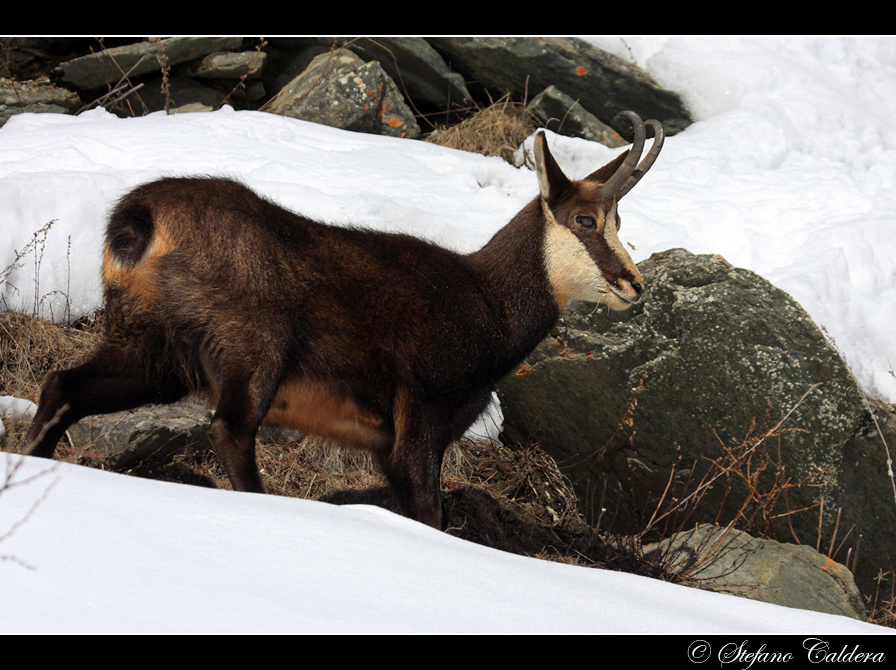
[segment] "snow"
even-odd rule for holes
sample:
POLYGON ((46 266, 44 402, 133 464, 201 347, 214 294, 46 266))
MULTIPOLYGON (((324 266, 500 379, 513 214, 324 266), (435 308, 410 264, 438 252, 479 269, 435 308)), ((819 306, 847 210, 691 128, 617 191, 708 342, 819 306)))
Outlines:
MULTIPOLYGON (((368 506, 344 506, 187 487, 57 464, 54 472, 0 492, 0 632, 564 632, 709 634, 774 632, 865 633, 883 630, 840 617, 793 610, 618 573, 554 564, 488 550, 368 506)), ((892 220, 896 195, 896 44, 890 37, 620 37, 590 36, 589 40, 636 62, 684 98, 698 122, 668 140, 659 161, 622 205, 622 239, 635 247, 634 260, 673 247, 720 255, 765 277, 792 295, 833 338, 866 392, 896 403, 892 333, 896 328, 896 228, 892 220)), ((420 142, 358 134, 257 112, 224 109, 218 112, 120 119, 99 109, 73 117, 49 114, 15 116, 0 131, 0 277, 29 243, 34 247, 0 285, 0 304, 57 319, 89 313, 100 305, 99 269, 104 219, 112 203, 133 186, 165 174, 211 174, 233 176, 295 211, 332 222, 411 232, 464 252, 479 247, 538 191, 534 174, 525 168, 420 142), (45 239, 34 234, 52 220, 45 239)), ((620 153, 597 144, 549 134, 550 149, 570 176, 581 177, 620 153)), ((0 418, 31 409, 14 399, 2 398, 0 418)), ((25 457, 17 479, 33 475, 49 464, 25 457)))
POLYGON ((32 419, 37 408, 36 404, 28 400, 11 396, 0 396, 0 438, 5 434, 5 428, 2 421, 3 418, 32 419))
POLYGON ((893 224, 896 190, 896 46, 892 38, 864 36, 702 37, 592 38, 598 46, 635 59, 665 87, 679 92, 699 121, 669 141, 657 163, 625 205, 624 217, 640 228, 623 233, 626 240, 637 234, 638 259, 675 245, 697 253, 719 253, 736 266, 753 270, 793 296, 834 340, 866 393, 896 403, 896 358, 891 335, 896 325, 896 228, 893 224))

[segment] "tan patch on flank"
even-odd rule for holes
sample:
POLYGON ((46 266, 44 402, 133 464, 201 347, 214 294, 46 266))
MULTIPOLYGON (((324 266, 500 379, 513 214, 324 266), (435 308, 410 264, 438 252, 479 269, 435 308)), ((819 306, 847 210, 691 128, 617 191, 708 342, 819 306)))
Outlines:
POLYGON ((125 291, 133 295, 142 297, 154 302, 160 298, 158 287, 155 281, 156 275, 153 261, 143 261, 134 268, 124 266, 115 259, 107 247, 104 253, 102 268, 102 275, 104 283, 108 286, 125 291))
POLYGON ((292 380, 282 384, 263 423, 299 430, 305 433, 333 439, 347 445, 371 448, 387 445, 392 441, 392 436, 383 426, 383 419, 362 409, 348 397, 334 392, 324 384, 305 380, 292 380))

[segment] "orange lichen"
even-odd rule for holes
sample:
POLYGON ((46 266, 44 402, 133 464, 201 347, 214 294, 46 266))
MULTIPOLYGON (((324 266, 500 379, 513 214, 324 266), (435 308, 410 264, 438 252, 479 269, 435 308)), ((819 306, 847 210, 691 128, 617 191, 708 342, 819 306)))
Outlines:
POLYGON ((821 569, 824 570, 830 570, 838 574, 842 573, 844 566, 838 563, 829 557, 825 557, 825 563, 821 569))

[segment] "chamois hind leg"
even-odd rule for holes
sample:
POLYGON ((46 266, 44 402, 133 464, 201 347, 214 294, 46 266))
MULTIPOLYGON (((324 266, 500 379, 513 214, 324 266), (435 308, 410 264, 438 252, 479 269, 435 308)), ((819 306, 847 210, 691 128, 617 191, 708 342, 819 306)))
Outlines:
POLYGON ((426 411, 416 408, 409 411, 396 411, 396 439, 390 452, 381 454, 380 461, 388 480, 399 498, 403 515, 441 530, 443 523, 440 489, 440 479, 443 456, 451 440, 450 428, 438 410, 426 411))
POLYGON ((109 343, 100 346, 88 361, 72 369, 52 372, 47 378, 42 389, 37 410, 26 437, 25 454, 48 458, 52 457, 59 439, 72 424, 87 416, 131 409, 147 403, 169 403, 178 400, 188 392, 187 386, 175 375, 158 371, 151 380, 146 373, 135 368, 133 352, 109 343))

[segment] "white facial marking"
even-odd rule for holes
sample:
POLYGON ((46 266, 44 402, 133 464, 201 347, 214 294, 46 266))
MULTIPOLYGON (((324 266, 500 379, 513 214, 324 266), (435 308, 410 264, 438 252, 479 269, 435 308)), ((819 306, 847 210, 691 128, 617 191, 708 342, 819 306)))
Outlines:
POLYGON ((571 230, 558 224, 547 206, 543 202, 543 210, 548 223, 546 228, 544 250, 547 273, 559 306, 562 310, 570 299, 579 298, 600 303, 607 290, 607 285, 602 273, 582 243, 571 230))
MULTIPOLYGON (((545 265, 554 294, 561 311, 570 299, 575 298, 608 305, 612 310, 626 309, 636 297, 622 287, 612 287, 583 243, 570 229, 557 223, 548 206, 542 200, 542 208, 547 222, 544 247, 545 265)), ((616 210, 614 206, 603 221, 599 221, 597 234, 602 234, 608 246, 636 278, 641 278, 636 267, 619 240, 616 228, 616 210)))

